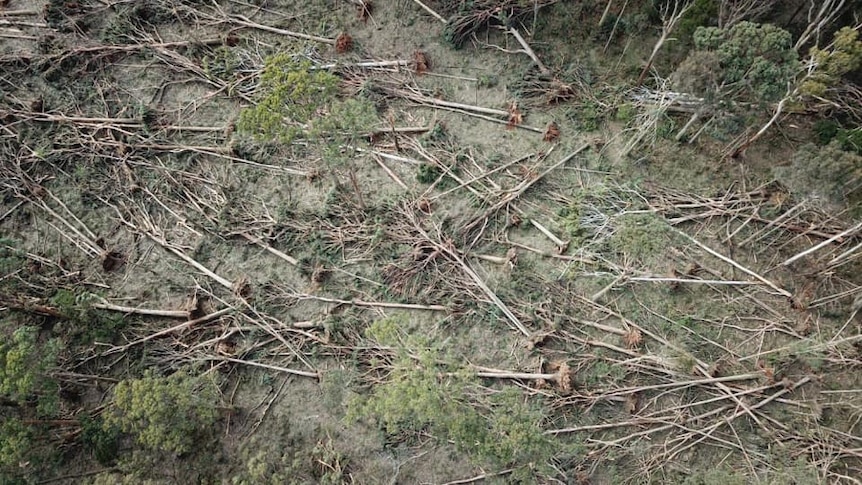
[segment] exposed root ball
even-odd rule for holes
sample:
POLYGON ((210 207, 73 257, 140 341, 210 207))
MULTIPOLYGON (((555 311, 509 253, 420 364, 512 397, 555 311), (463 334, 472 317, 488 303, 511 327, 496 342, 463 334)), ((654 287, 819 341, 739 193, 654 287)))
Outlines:
POLYGON ((552 142, 558 139, 560 135, 560 131, 558 125, 552 121, 548 125, 544 134, 543 139, 546 142, 552 142))
POLYGON ((417 50, 413 54, 413 64, 415 72, 420 75, 429 70, 430 70, 431 66, 430 60, 426 53, 417 50))
POLYGON ((341 33, 336 39, 335 48, 338 53, 345 53, 351 50, 353 46, 353 39, 349 34, 345 33, 341 33))

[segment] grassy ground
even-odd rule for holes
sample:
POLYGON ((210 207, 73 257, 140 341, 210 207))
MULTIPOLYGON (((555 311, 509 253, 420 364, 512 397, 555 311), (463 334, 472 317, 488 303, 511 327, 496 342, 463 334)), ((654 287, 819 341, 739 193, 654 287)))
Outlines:
POLYGON ((860 477, 858 263, 841 255, 859 243, 848 221, 774 182, 769 168, 805 136, 766 138, 744 161, 723 159, 722 133, 679 144, 673 136, 688 118, 666 116, 635 146, 636 120, 651 108, 633 105, 629 90, 652 46, 648 10, 636 5, 615 37, 597 22, 604 6, 587 2, 539 2, 519 11, 517 26, 549 71, 543 76, 513 36, 498 28, 479 28, 458 47, 451 26, 470 19, 446 2, 425 2, 451 22, 445 25, 414 2, 378 0, 368 12, 351 2, 227 1, 13 2, 0 11, 0 120, 0 295, 4 355, 0 483, 144 483, 856 483, 860 477), (787 262, 792 256, 825 241, 821 249, 787 262))

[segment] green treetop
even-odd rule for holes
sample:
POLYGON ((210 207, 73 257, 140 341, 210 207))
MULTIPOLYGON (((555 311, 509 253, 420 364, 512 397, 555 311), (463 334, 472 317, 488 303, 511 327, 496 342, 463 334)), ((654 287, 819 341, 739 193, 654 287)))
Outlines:
POLYGON ((792 36, 786 31, 771 24, 760 24, 744 21, 729 28, 705 27, 698 28, 693 36, 696 50, 716 53, 719 64, 718 84, 740 92, 746 98, 767 101, 774 101, 782 97, 786 92, 788 83, 795 77, 800 67, 797 53, 793 48, 792 36))

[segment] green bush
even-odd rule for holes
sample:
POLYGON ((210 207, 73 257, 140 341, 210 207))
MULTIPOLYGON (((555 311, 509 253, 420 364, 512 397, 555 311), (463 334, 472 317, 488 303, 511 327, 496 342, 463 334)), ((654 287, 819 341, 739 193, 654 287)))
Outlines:
POLYGON ((625 214, 618 221, 618 225, 609 242, 612 249, 619 253, 633 257, 642 261, 649 261, 664 253, 671 240, 672 234, 667 222, 659 216, 651 213, 625 214))
POLYGON ((842 77, 859 69, 862 64, 862 43, 859 39, 859 31, 850 27, 844 27, 834 33, 833 42, 825 50, 814 47, 810 50, 810 55, 817 69, 809 75, 800 86, 802 93, 815 96, 825 96, 827 89, 841 82, 842 77))
POLYGON ((862 156, 862 127, 859 128, 851 129, 839 129, 836 134, 835 138, 840 146, 842 150, 855 153, 862 156))
POLYGON ((838 132, 841 128, 839 124, 832 120, 819 120, 813 125, 813 130, 816 137, 816 140, 819 145, 826 145, 830 142, 837 136, 838 132))
POLYGON ((629 103, 625 103, 618 106, 615 115, 616 121, 623 122, 628 122, 634 119, 637 114, 637 111, 633 104, 629 103))
POLYGON ((368 330, 367 335, 380 344, 398 349, 398 354, 386 383, 374 387, 369 397, 352 399, 348 407, 348 420, 368 419, 376 423, 389 435, 396 436, 428 430, 442 442, 452 442, 458 450, 467 453, 477 464, 495 467, 543 466, 553 454, 554 449, 549 438, 542 433, 541 423, 544 418, 543 410, 526 399, 519 390, 512 388, 488 396, 478 391, 479 381, 470 371, 445 358, 437 347, 423 339, 407 335, 401 327, 401 322, 395 319, 386 319, 375 322, 368 330))
POLYGON ((143 378, 120 381, 114 389, 114 400, 112 409, 106 414, 103 429, 107 432, 116 427, 135 436, 138 442, 148 448, 180 454, 191 451, 197 440, 209 434, 210 429, 217 419, 217 398, 214 384, 204 378, 191 376, 182 371, 166 377, 157 377, 148 372, 143 378))
POLYGON ((297 136, 304 132, 304 125, 309 122, 318 110, 325 109, 335 98, 339 78, 324 70, 312 70, 309 62, 298 61, 286 54, 282 53, 270 57, 266 60, 261 79, 262 96, 256 105, 245 109, 241 112, 237 125, 238 130, 252 135, 259 140, 271 140, 276 139, 288 143, 297 136))
POLYGON ((692 5, 681 19, 676 30, 677 37, 683 42, 687 43, 691 42, 694 33, 698 27, 705 27, 713 25, 718 17, 718 2, 711 0, 695 0, 692 5))
POLYGON ((578 116, 579 123, 582 130, 591 132, 599 129, 604 115, 601 113, 600 108, 597 104, 590 102, 586 102, 578 116))
POLYGON ((776 178, 788 186, 794 194, 802 197, 811 196, 822 198, 837 204, 849 203, 855 211, 862 199, 862 188, 859 183, 862 179, 862 155, 844 150, 841 140, 835 139, 825 146, 821 147, 814 144, 807 144, 801 147, 793 157, 789 166, 777 167, 773 170, 776 178))
POLYGON ((47 377, 48 372, 56 365, 56 360, 61 348, 61 343, 55 339, 44 342, 38 342, 39 328, 32 326, 21 326, 11 331, 11 335, 0 345, 0 395, 25 406, 32 398, 37 398, 36 411, 41 416, 50 416, 55 414, 58 406, 58 387, 55 381, 47 377))
POLYGON ((118 447, 119 431, 116 427, 106 425, 102 419, 97 417, 95 418, 85 417, 80 420, 82 430, 81 439, 84 447, 90 451, 99 463, 105 466, 110 466, 117 460, 119 450, 118 447))
POLYGON ((23 424, 20 420, 14 419, 3 419, 0 423, 0 482, 4 483, 3 478, 7 472, 11 472, 19 468, 20 463, 25 462, 31 448, 32 431, 30 427, 23 424))
MULTIPOLYGON (((695 50, 689 56, 703 56, 703 52, 713 53, 718 65, 683 63, 688 71, 696 71, 697 67, 711 74, 694 77, 716 78, 712 85, 734 86, 735 95, 750 100, 765 102, 775 101, 785 94, 788 82, 794 79, 800 66, 797 53, 794 49, 791 35, 787 31, 770 24, 760 24, 744 21, 724 29, 713 27, 699 27, 694 33, 695 50)), ((711 86, 702 86, 700 91, 709 91, 711 86)))
POLYGON ((62 336, 71 345, 89 344, 95 341, 109 342, 116 338, 120 330, 127 325, 126 316, 120 313, 92 308, 91 303, 97 299, 96 295, 87 293, 79 294, 66 289, 60 289, 47 300, 65 317, 55 325, 54 332, 62 336))
POLYGON ((229 81, 233 79, 238 69, 241 67, 242 63, 237 53, 229 47, 221 46, 215 49, 210 53, 203 57, 202 62, 202 67, 204 72, 208 78, 225 80, 229 81))

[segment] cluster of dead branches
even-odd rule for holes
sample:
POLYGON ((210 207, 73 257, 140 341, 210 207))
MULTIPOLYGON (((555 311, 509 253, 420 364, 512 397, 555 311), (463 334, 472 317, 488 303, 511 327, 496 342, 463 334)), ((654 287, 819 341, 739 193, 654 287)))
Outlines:
POLYGON ((558 0, 539 0, 527 3, 515 0, 498 1, 494 0, 486 0, 466 2, 459 0, 440 0, 435 2, 437 11, 443 13, 440 18, 447 17, 445 31, 446 39, 454 46, 460 49, 474 34, 491 25, 501 25, 508 29, 519 19, 538 12, 538 9, 554 4, 558 0))

